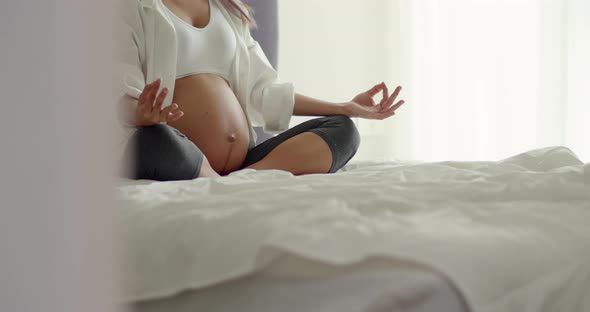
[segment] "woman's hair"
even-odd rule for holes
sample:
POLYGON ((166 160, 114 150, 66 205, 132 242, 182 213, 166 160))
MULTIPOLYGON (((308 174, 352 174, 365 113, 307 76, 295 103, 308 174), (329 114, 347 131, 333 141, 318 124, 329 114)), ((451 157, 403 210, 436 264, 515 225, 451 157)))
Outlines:
POLYGON ((256 23, 253 17, 253 9, 242 1, 240 0, 221 0, 221 1, 228 11, 229 11, 241 18, 243 22, 252 28, 256 27, 256 23))

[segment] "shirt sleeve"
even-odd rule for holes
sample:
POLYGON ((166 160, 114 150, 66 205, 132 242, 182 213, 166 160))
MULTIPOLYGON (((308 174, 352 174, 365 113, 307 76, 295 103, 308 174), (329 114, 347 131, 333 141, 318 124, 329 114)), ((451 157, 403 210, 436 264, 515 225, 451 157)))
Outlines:
POLYGON ((295 92, 293 84, 289 83, 281 83, 277 73, 268 60, 258 42, 253 39, 247 26, 246 27, 244 38, 245 37, 249 60, 249 75, 248 80, 250 83, 249 103, 250 101, 249 113, 254 122, 263 125, 266 132, 275 133, 281 132, 288 129, 293 112, 295 99, 295 92))
POLYGON ((138 0, 124 0, 119 2, 118 7, 118 15, 116 21, 117 28, 116 41, 116 75, 115 80, 117 85, 116 94, 118 119, 123 125, 130 126, 126 118, 128 114, 123 100, 126 95, 138 99, 145 86, 145 78, 143 68, 145 57, 145 45, 143 24, 140 14, 141 6, 138 0))

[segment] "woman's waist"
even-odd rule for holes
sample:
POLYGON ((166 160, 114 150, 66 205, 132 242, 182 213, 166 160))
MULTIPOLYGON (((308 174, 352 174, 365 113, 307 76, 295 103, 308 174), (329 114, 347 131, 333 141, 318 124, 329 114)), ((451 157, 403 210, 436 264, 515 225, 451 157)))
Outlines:
POLYGON ((197 75, 177 80, 174 95, 174 101, 184 113, 184 116, 170 125, 176 128, 186 135, 203 153, 207 158, 212 166, 218 173, 223 174, 239 169, 246 156, 249 148, 254 139, 251 134, 251 127, 244 111, 228 84, 220 77, 208 75, 197 75))
POLYGON ((225 121, 229 123, 247 125, 247 120, 245 112, 237 98, 225 80, 219 76, 206 74, 200 74, 176 80, 173 102, 175 102, 186 115, 182 118, 201 119, 209 118, 220 121, 225 121))
POLYGON ((227 80, 219 75, 211 73, 203 73, 199 74, 195 74, 178 78, 175 81, 175 88, 174 97, 189 97, 197 95, 201 97, 221 97, 233 99, 237 102, 237 99, 227 80))

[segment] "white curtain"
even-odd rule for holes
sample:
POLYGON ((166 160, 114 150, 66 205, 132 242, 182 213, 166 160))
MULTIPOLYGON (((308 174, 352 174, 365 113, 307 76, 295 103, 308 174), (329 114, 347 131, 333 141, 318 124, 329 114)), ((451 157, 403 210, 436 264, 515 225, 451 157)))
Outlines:
POLYGON ((407 87, 405 95, 409 103, 403 128, 389 121, 382 134, 381 142, 387 142, 392 131, 403 131, 407 138, 400 143, 388 143, 404 158, 427 160, 463 160, 496 159, 543 146, 564 145, 571 148, 587 161, 590 161, 590 150, 587 137, 590 132, 588 123, 589 107, 590 70, 587 59, 590 55, 590 12, 587 0, 401 0, 400 5, 401 58, 401 81, 407 87))
MULTIPOLYGON (((356 93, 381 81, 404 86, 403 96, 409 103, 388 121, 356 120, 362 134, 362 144, 355 160, 413 159, 418 160, 489 160, 498 159, 539 147, 558 145, 570 147, 585 161, 590 161, 590 146, 587 137, 590 132, 590 24, 590 0, 379 0, 369 1, 347 0, 300 0, 279 2, 280 29, 279 66, 282 79, 294 82, 299 92, 327 100, 342 101, 350 100, 356 93)), ((303 120, 295 117, 294 124, 303 120)))

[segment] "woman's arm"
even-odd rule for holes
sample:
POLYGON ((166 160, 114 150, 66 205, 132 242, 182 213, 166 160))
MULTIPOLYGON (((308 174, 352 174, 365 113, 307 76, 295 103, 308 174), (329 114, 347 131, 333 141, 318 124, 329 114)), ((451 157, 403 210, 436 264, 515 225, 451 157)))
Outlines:
POLYGON ((370 119, 385 119, 394 115, 396 110, 406 102, 402 100, 394 104, 402 88, 399 85, 390 97, 388 89, 384 82, 375 86, 369 90, 358 95, 351 102, 339 103, 327 102, 299 94, 295 94, 295 101, 293 115, 298 116, 320 116, 343 115, 351 117, 358 117, 370 119), (372 98, 382 91, 383 98, 378 105, 372 98))
POLYGON ((293 115, 298 116, 324 116, 339 115, 343 115, 344 113, 343 109, 344 103, 334 103, 320 100, 299 94, 295 94, 295 102, 293 115))

